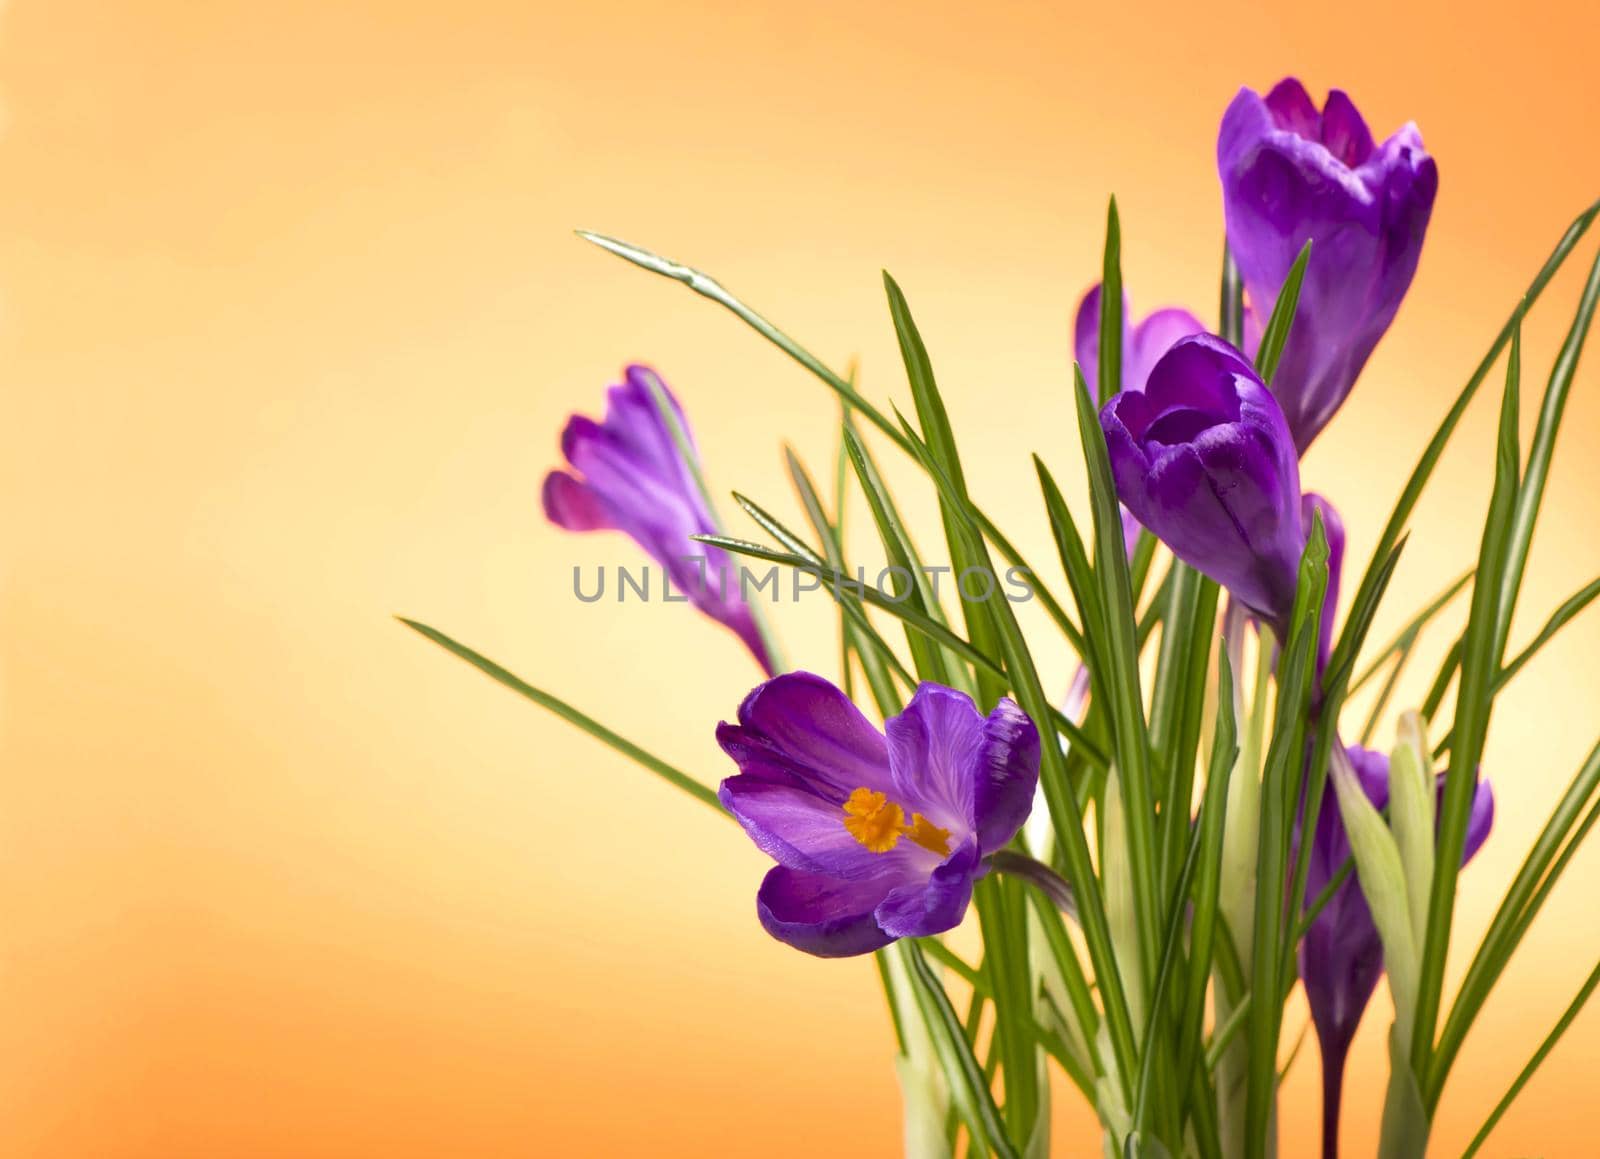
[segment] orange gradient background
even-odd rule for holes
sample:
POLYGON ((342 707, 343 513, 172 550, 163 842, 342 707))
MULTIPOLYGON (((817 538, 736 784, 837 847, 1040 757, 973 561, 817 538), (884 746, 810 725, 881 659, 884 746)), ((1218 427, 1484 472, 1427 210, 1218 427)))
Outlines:
MULTIPOLYGON (((796 516, 778 451, 785 438, 824 473, 836 414, 825 389, 721 310, 575 240, 578 225, 630 238, 708 269, 839 367, 858 355, 868 396, 906 398, 877 270, 896 273, 928 338, 980 497, 1037 560, 1052 556, 1025 452, 1038 450, 1082 493, 1067 387, 1070 311, 1096 273, 1106 194, 1121 199, 1126 276, 1138 311, 1172 301, 1214 318, 1221 221, 1212 154, 1217 117, 1239 84, 1265 87, 1287 72, 1351 91, 1380 136, 1415 118, 1440 165, 1443 184, 1419 276, 1357 393, 1305 463, 1306 481, 1342 505, 1358 564, 1425 438, 1571 217, 1600 192, 1600 102, 1582 4, 1110 5, 507 3, 9 2, 0 17, 0 375, 0 651, 0 1153, 6 1156, 891 1155, 900 1137, 890 1033, 870 961, 814 962, 767 939, 751 911, 764 860, 731 825, 396 625, 391 612, 427 619, 711 782, 728 770, 710 735, 758 675, 735 641, 677 606, 575 602, 570 569, 638 561, 617 536, 569 537, 544 525, 536 497, 567 413, 595 409, 623 361, 652 360, 690 408, 713 478, 796 516)), ((1600 731, 1600 617, 1590 612, 1504 695, 1485 764, 1500 798, 1497 833, 1464 879, 1452 980, 1551 804, 1600 731)), ((1592 848, 1573 865, 1467 1043, 1441 1110, 1435 1153, 1456 1154, 1600 955, 1592 848)), ((1592 353, 1570 406, 1512 646, 1599 567, 1600 407, 1592 353)), ((1473 559, 1492 457, 1493 384, 1462 428, 1423 506, 1378 637, 1473 559)), ((1490 1143, 1491 1155, 1592 1155, 1600 1013, 1577 1024, 1490 1143)), ((1388 998, 1379 990, 1350 1067, 1345 1149, 1367 1155, 1376 1136, 1388 998)), ((1527 422, 1595 243, 1588 241, 1529 322, 1527 422)), ((816 598, 780 615, 792 657, 832 673, 832 607, 816 598)), ((1314 1147, 1317 1068, 1309 1045, 1283 1096, 1284 1155, 1314 1147)), ((1057 1155, 1097 1154, 1089 1112, 1058 1087, 1057 1155)), ((937 540, 925 486, 884 453, 931 556, 937 540)), ((1450 635, 1431 634, 1407 693, 1414 701, 1450 635)), ((1063 686, 1072 660, 1039 632, 1045 676, 1063 686)))

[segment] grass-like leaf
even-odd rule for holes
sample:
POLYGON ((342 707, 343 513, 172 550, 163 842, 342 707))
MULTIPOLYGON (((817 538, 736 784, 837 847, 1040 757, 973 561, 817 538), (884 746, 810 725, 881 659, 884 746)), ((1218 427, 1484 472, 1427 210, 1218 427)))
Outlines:
POLYGON ((974 1056, 963 1027, 944 989, 928 965, 919 946, 915 942, 902 940, 893 947, 907 968, 918 1004, 951 1087, 956 1105, 975 1140, 981 1140, 1001 1159, 1018 1159, 1018 1152, 1008 1136, 982 1068, 974 1056))
POLYGON ((691 796, 726 816, 714 790, 638 746, 562 700, 527 683, 498 664, 428 625, 402 617, 396 617, 402 623, 478 669, 507 688, 532 701, 611 747, 691 796))
MULTIPOLYGON (((1600 577, 1580 589, 1560 605, 1530 643, 1509 662, 1505 664, 1495 678, 1493 688, 1496 695, 1503 690, 1515 677, 1564 627, 1600 595, 1600 577)), ((1453 731, 1442 738, 1434 752, 1435 758, 1449 749, 1453 740, 1453 731)))
POLYGON ((1115 773, 1120 779, 1124 802, 1129 856, 1140 939, 1140 956, 1145 972, 1142 986, 1153 986, 1159 942, 1158 925, 1159 892, 1156 879, 1157 850, 1148 735, 1141 690, 1132 592, 1120 513, 1103 430, 1080 368, 1074 370, 1079 432, 1089 479, 1095 536, 1095 568, 1106 633, 1105 656, 1108 666, 1102 686, 1109 693, 1117 756, 1115 773))
POLYGON ((1600 785, 1600 745, 1596 745, 1565 791, 1506 892, 1470 964, 1432 1056, 1424 1092, 1429 1106, 1435 1105, 1457 1054, 1478 1013, 1515 951, 1534 914, 1565 866, 1567 850, 1575 849, 1588 829, 1582 826, 1575 842, 1567 840, 1600 785))
POLYGON ((1463 1159, 1470 1159, 1478 1152, 1507 1110, 1579 1014, 1600 981, 1600 963, 1596 964, 1573 1000, 1508 1090, 1495 1107, 1463 1153, 1463 1159))
POLYGON ((1553 366, 1517 494, 1506 550, 1497 606, 1495 650, 1499 655, 1504 653, 1526 563, 1553 456, 1554 446, 1582 350, 1600 297, 1600 255, 1595 256, 1576 313, 1553 366))
MULTIPOLYGON (((1065 757, 1057 745, 1042 745, 1040 782, 1059 842, 1069 881, 1079 902, 1083 931, 1100 991, 1120 1080, 1126 1085, 1137 1070, 1137 1048, 1126 995, 1115 954, 1101 888, 1087 844, 1082 813, 1068 777, 1065 757)), ((995 605, 995 617, 1007 670, 1020 707, 1036 721, 1051 718, 1054 708, 1043 687, 1010 602, 1002 600, 995 605)), ((926 469, 957 516, 967 514, 965 506, 941 468, 915 439, 911 439, 926 469)), ((969 540, 968 545, 980 566, 990 566, 987 549, 971 518, 955 520, 954 529, 969 540)))
MULTIPOLYGON (((1443 452, 1470 403, 1527 311, 1531 309, 1551 280, 1600 214, 1600 201, 1596 201, 1572 222, 1526 290, 1512 316, 1503 327, 1433 435, 1408 480, 1382 532, 1357 590, 1357 602, 1376 584, 1378 570, 1401 536, 1443 452)), ((1342 633, 1335 653, 1337 660, 1346 660, 1337 653, 1349 648, 1342 633)), ((1433 713, 1424 712, 1431 719, 1433 713)))
MULTIPOLYGON (((1253 993, 1273 995, 1280 993, 1286 878, 1296 807, 1312 691, 1319 620, 1328 576, 1328 545, 1320 516, 1315 518, 1300 565, 1286 645, 1280 663, 1277 709, 1262 778, 1251 978, 1253 993)), ((1247 1159, 1264 1159, 1269 1117, 1276 1087, 1276 1057, 1282 1010, 1276 1002, 1255 1001, 1249 1021, 1246 1114, 1247 1159)))
POLYGON ((1178 1034, 1180 1056, 1176 1072, 1178 1090, 1188 1090, 1194 1068, 1200 1057, 1206 993, 1218 924, 1223 843, 1228 787, 1238 756, 1237 721, 1234 710, 1234 676, 1225 648, 1218 655, 1217 717, 1206 784, 1197 827, 1200 843, 1200 858, 1195 883, 1189 931, 1190 951, 1183 988, 1178 1034))
POLYGON ((1294 261, 1279 292, 1274 308, 1263 331, 1255 361, 1256 369, 1264 383, 1271 384, 1295 316, 1302 284, 1312 249, 1312 242, 1307 240, 1294 261))
POLYGON ((1519 410, 1521 335, 1519 318, 1512 342, 1501 409, 1494 482, 1479 553, 1470 617, 1463 638, 1460 687, 1455 720, 1455 758, 1448 773, 1439 817, 1435 864, 1417 994, 1417 1010, 1410 1053, 1414 1072, 1422 1082, 1429 1070, 1453 917, 1456 888, 1480 757, 1484 747, 1493 699, 1492 684, 1502 661, 1497 623, 1502 574, 1512 528, 1520 479, 1519 410))
MULTIPOLYGON (((950 482, 963 510, 969 505, 965 477, 951 424, 923 341, 904 296, 894 279, 886 271, 883 275, 890 310, 912 394, 926 450, 950 482)), ((968 635, 975 647, 990 653, 999 652, 991 600, 970 598, 958 580, 974 568, 994 582, 994 571, 981 566, 975 553, 968 548, 966 537, 958 533, 952 524, 963 518, 941 496, 941 510, 951 561, 958 579, 956 593, 962 608, 968 635)), ((1006 680, 981 671, 977 675, 979 705, 986 711, 1006 692, 1006 680)), ((1021 1092, 1026 1101, 1030 1092, 1021 1092)), ((1032 1080, 1022 1079, 1024 1087, 1032 1080)))

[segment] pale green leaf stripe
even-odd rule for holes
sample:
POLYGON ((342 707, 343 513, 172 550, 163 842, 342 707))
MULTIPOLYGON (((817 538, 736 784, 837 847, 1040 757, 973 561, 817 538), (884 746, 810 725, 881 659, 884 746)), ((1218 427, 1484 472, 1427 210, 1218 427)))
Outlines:
POLYGON ((530 700, 600 740, 675 786, 726 816, 714 790, 644 750, 565 702, 527 683, 496 663, 429 626, 403 617, 396 617, 399 621, 472 665, 504 686, 530 700))
POLYGON ((1579 1014, 1600 981, 1600 964, 1598 962, 1571 1003, 1490 1115, 1463 1153, 1463 1159, 1469 1159, 1476 1154, 1510 1106, 1579 1014))

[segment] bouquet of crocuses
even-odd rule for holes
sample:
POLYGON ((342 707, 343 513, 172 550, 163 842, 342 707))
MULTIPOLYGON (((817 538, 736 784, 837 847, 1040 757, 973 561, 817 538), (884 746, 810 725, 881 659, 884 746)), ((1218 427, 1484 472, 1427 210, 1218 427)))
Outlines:
MULTIPOLYGON (((1216 147, 1227 237, 1216 331, 1182 308, 1129 317, 1115 202, 1108 215, 1103 271, 1076 315, 1074 396, 1091 503, 1073 512, 1046 463, 1033 460, 1066 589, 1053 591, 972 494, 926 347, 900 288, 884 278, 913 407, 887 411, 707 275, 618 240, 584 233, 588 241, 720 304, 813 374, 842 401, 841 446, 831 501, 792 452, 787 463, 809 526, 792 528, 736 492, 761 541, 731 537, 717 519, 684 411, 655 371, 636 365, 609 391, 604 421, 572 417, 542 496, 547 517, 569 531, 622 530, 662 568, 668 589, 738 634, 767 675, 715 734, 730 762, 716 791, 431 627, 410 626, 734 820, 775 863, 755 892, 757 918, 772 937, 819 958, 875 954, 896 1030, 907 1154, 1037 1156, 1049 1152, 1049 1068, 1056 1065, 1098 1113, 1106 1156, 1273 1156, 1285 1004, 1302 984, 1322 1057, 1323 1154, 1337 1155, 1344 1058, 1381 974, 1394 1000, 1381 1154, 1423 1155, 1442 1090, 1474 1019, 1600 810, 1600 746, 1583 763, 1512 880, 1452 1002, 1441 992, 1459 872, 1490 832, 1494 799, 1479 763, 1497 694, 1600 590, 1600 580, 1579 590, 1514 654, 1509 635, 1559 426, 1600 290, 1597 260, 1551 372, 1527 451, 1520 442, 1521 321, 1600 212, 1598 202, 1569 227, 1426 445, 1337 621, 1345 532, 1333 502, 1302 489, 1300 457, 1339 409, 1399 307, 1417 267, 1438 181, 1414 124, 1377 143, 1350 98, 1335 89, 1320 110, 1296 79, 1261 95, 1243 89, 1224 112, 1216 147), (1408 521, 1457 423, 1505 354, 1492 490, 1475 564, 1378 647, 1368 634, 1403 552, 1408 521), (808 659, 837 678, 785 665, 743 560, 790 569, 837 600, 841 650, 808 659), (927 567, 882 479, 873 447, 909 457, 937 496, 949 566, 927 567), (1471 607, 1422 704, 1391 712, 1391 697, 1429 622, 1462 591, 1471 607), (1069 687, 1046 688, 1012 606, 1024 589, 1081 662, 1069 687), (845 493, 863 496, 887 564, 874 583, 845 559, 845 493), (973 912, 982 955, 958 955, 942 938, 973 912)), ((1477 1149, 1600 980, 1598 966, 1471 1143, 1477 1149)))

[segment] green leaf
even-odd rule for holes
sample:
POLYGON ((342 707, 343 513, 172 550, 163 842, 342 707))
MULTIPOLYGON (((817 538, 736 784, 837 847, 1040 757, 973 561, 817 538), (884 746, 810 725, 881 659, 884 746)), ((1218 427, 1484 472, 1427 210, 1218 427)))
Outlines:
POLYGON ((1405 649, 1410 641, 1419 636, 1423 628, 1463 590, 1474 575, 1474 570, 1469 568, 1458 577, 1409 621, 1388 641, 1378 650, 1377 654, 1363 671, 1351 681, 1350 690, 1352 695, 1359 691, 1376 673, 1388 659, 1405 649))
MULTIPOLYGON (((865 447, 848 425, 842 432, 847 452, 872 514, 891 569, 899 569, 908 576, 908 585, 902 597, 910 602, 914 608, 942 625, 946 623, 938 601, 928 585, 927 575, 898 511, 865 447)), ((970 677, 959 665, 947 666, 944 653, 907 625, 907 640, 920 678, 970 689, 970 677)))
MULTIPOLYGON (((1377 572, 1398 541, 1438 461, 1472 399, 1520 323, 1521 318, 1532 306, 1600 213, 1600 201, 1596 201, 1573 221, 1529 286, 1515 310, 1471 376, 1428 444, 1412 473, 1375 547, 1372 558, 1357 590, 1357 602, 1377 581, 1377 572)), ((1343 633, 1335 652, 1336 662, 1344 660, 1338 653, 1348 650, 1343 633)), ((1424 715, 1432 719, 1433 711, 1425 711, 1424 715)))
POLYGON ((1301 288, 1313 243, 1307 239, 1292 265, 1281 288, 1271 315, 1263 331, 1255 361, 1257 371, 1264 383, 1271 384, 1295 316, 1301 288))
POLYGON ((1596 256, 1588 276, 1577 311, 1552 369, 1515 504, 1500 583, 1495 630, 1495 652, 1503 655, 1553 455, 1554 447, 1577 366, 1600 295, 1600 255, 1596 256))
MULTIPOLYGON (((1078 899, 1085 938, 1106 1011, 1106 1027, 1116 1056, 1118 1080, 1125 1084, 1136 1071, 1136 1046, 1123 982, 1117 966, 1100 887, 1085 838, 1082 813, 1068 777, 1065 756, 1057 745, 1042 745, 1040 783, 1061 848, 1068 879, 1078 899)), ((1055 710, 1044 690, 1010 602, 1001 599, 994 609, 1007 671, 1019 705, 1035 722, 1050 718, 1055 710)), ((982 566, 989 566, 989 555, 967 508, 938 464, 914 438, 910 441, 956 518, 953 525, 982 566)))
POLYGON ((1244 341, 1244 290, 1242 278, 1236 262, 1225 243, 1223 262, 1223 271, 1220 288, 1219 325, 1218 335, 1236 348, 1242 348, 1244 341))
MULTIPOLYGON (((1262 779, 1251 983, 1254 993, 1272 995, 1280 994, 1287 865, 1294 822, 1309 709, 1321 609, 1328 576, 1328 547, 1322 521, 1316 516, 1301 561, 1287 644, 1280 663, 1277 709, 1262 779)), ((1264 1159, 1268 1122, 1276 1088, 1276 1055, 1282 1012, 1277 1002, 1254 1002, 1249 1022, 1246 1133, 1247 1159, 1264 1159)))
POLYGON ((909 973, 918 1004, 932 1036, 936 1052, 951 1086, 956 1105, 975 1139, 981 1140, 1002 1159, 1018 1159, 1016 1148, 1007 1135, 987 1082, 967 1040, 964 1030, 945 992, 914 942, 903 940, 894 945, 909 973))
POLYGON ((1408 1064, 1406 1044, 1397 1025, 1392 1027, 1389 1037, 1389 1078, 1380 1128, 1379 1159, 1421 1159, 1426 1153, 1430 1123, 1414 1073, 1408 1064))
POLYGON ((1470 964, 1434 1052, 1424 1092, 1430 1105, 1435 1105, 1461 1045, 1491 991, 1519 944, 1523 934, 1565 865, 1564 845, 1573 850, 1587 833, 1587 819, 1575 842, 1566 840, 1600 785, 1600 744, 1594 746, 1554 809, 1504 896, 1470 964))
POLYGON ((691 796, 726 816, 715 791, 621 736, 565 702, 529 684, 494 662, 427 625, 398 616, 400 622, 464 660, 506 687, 530 700, 593 736, 691 796))
POLYGON ((793 551, 780 550, 727 536, 706 535, 690 538, 735 554, 815 573, 844 601, 863 601, 903 621, 931 640, 957 653, 966 659, 993 673, 1004 672, 999 663, 926 614, 910 606, 907 600, 893 598, 869 583, 862 583, 856 578, 834 571, 813 554, 809 556, 793 551))
POLYGON ((1600 964, 1596 964, 1576 996, 1484 1123, 1463 1154, 1463 1159, 1469 1159, 1476 1154, 1522 1089, 1532 1077, 1585 1005, 1600 981, 1600 964))
POLYGON ((1221 868, 1229 784, 1238 756, 1238 731, 1234 707, 1233 672, 1225 649, 1218 656, 1217 717, 1206 784, 1197 827, 1200 849, 1189 934, 1190 952, 1183 988, 1178 1037, 1180 1056, 1177 1071, 1177 1090, 1189 1090, 1192 1071, 1200 1056, 1207 984, 1210 975, 1217 929, 1221 882, 1221 868))
MULTIPOLYGON (((1503 666, 1494 681, 1493 690, 1497 694, 1506 687, 1522 668, 1574 618, 1600 594, 1600 577, 1578 590, 1556 610, 1532 641, 1512 660, 1503 666)), ((1436 757, 1450 748, 1454 737, 1453 730, 1441 740, 1435 752, 1436 757)))
POLYGON ((1122 390, 1122 374, 1121 359, 1126 322, 1122 315, 1123 295, 1120 262, 1120 223, 1115 196, 1108 203, 1100 301, 1100 321, 1098 339, 1098 399, 1107 403, 1122 390))
MULTIPOLYGON (((949 480, 961 508, 967 507, 967 489, 955 438, 924 344, 902 292, 887 271, 883 277, 894 324, 927 452, 949 480)), ((973 568, 994 580, 994 570, 982 566, 954 525, 958 517, 951 504, 941 497, 941 512, 951 559, 957 577, 956 592, 961 604, 969 638, 978 649, 993 655, 999 650, 991 600, 970 598, 958 579, 973 568)), ((988 712, 1006 691, 1006 680, 980 670, 977 675, 979 707, 988 712)))
POLYGON ((1108 665, 1103 686, 1108 692, 1116 743, 1116 767, 1126 807, 1126 833, 1140 940, 1144 987, 1152 986, 1156 969, 1158 892, 1155 867, 1157 849, 1153 827, 1154 812, 1147 729, 1141 689, 1132 594, 1121 518, 1103 430, 1081 372, 1074 368, 1079 428, 1089 480, 1095 535, 1095 572, 1106 630, 1105 655, 1108 665))
POLYGON ((1452 924, 1457 881, 1480 757, 1484 746, 1493 699, 1492 683, 1502 660, 1496 624, 1502 575, 1519 487, 1520 451, 1518 437, 1521 338, 1520 321, 1514 333, 1508 365, 1497 440, 1495 478, 1481 543, 1469 621, 1465 630, 1456 718, 1456 749, 1446 781, 1437 837, 1436 856, 1418 989, 1417 1010, 1411 1052, 1413 1070, 1420 1076, 1428 1075, 1452 924))

